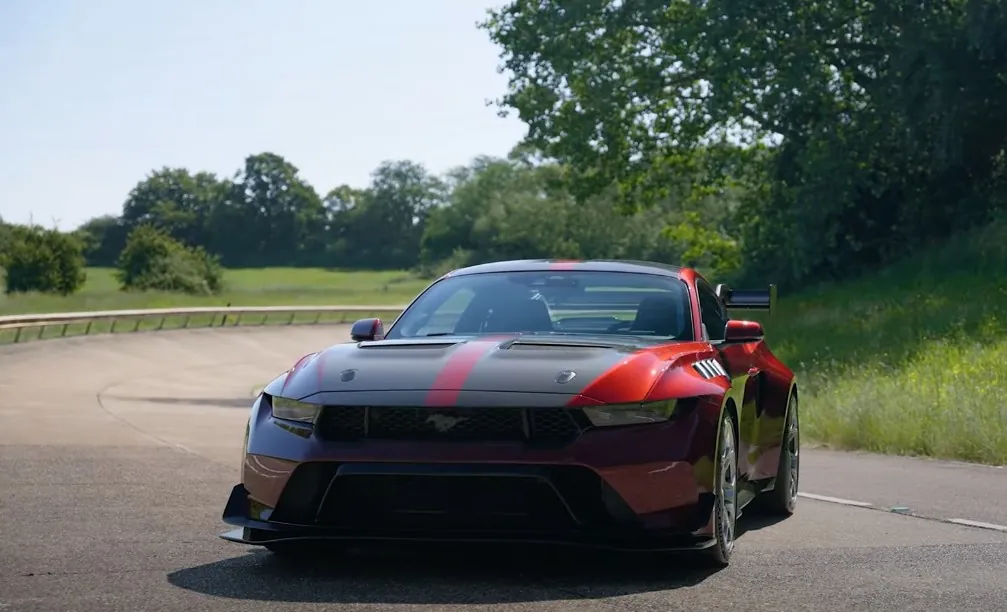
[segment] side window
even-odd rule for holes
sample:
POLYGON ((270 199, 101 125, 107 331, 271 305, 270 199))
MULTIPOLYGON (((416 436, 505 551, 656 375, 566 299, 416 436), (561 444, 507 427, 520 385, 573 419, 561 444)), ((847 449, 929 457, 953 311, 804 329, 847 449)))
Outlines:
POLYGON ((726 310, 712 289, 708 284, 700 282, 697 287, 700 302, 701 320, 710 341, 720 341, 724 339, 728 317, 726 310))

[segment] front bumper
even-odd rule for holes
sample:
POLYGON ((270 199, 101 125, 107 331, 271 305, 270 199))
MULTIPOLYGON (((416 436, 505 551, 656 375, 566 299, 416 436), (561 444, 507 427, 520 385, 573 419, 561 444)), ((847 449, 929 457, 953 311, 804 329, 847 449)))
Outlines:
POLYGON ((233 488, 223 514, 223 521, 238 528, 220 535, 232 542, 260 545, 278 541, 307 540, 529 543, 573 545, 618 550, 697 550, 711 545, 712 540, 702 529, 711 513, 713 498, 709 494, 680 518, 677 529, 649 529, 612 489, 587 468, 499 465, 349 464, 316 463, 300 465, 274 509, 254 501, 242 484, 233 488))
POLYGON ((428 539, 590 543, 601 545, 650 542, 663 548, 703 547, 712 535, 713 467, 719 405, 699 402, 695 409, 671 422, 638 427, 581 429, 566 441, 462 440, 380 439, 365 435, 339 440, 316 428, 276 420, 258 401, 252 414, 242 468, 241 484, 233 490, 223 521, 246 531, 227 539, 251 543, 267 538, 428 539))

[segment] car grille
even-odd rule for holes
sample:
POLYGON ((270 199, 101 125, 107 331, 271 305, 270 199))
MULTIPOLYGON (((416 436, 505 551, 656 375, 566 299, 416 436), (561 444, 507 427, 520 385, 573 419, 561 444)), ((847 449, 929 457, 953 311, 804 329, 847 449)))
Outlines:
POLYGON ((573 440, 582 431, 568 410, 563 408, 449 408, 403 407, 359 407, 325 406, 316 425, 317 435, 323 439, 338 440, 367 439, 449 441, 518 441, 541 445, 562 445, 573 440))

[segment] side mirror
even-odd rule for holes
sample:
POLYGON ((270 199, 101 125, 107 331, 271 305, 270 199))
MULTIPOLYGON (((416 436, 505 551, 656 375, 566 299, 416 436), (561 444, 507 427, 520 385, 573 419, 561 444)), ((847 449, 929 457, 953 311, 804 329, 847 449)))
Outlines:
POLYGON ((377 318, 368 318, 356 321, 352 326, 350 333, 351 339, 356 342, 367 341, 380 340, 384 337, 384 333, 382 321, 377 318))
POLYGON ((725 331, 725 342, 752 342, 764 339, 764 331, 761 323, 753 321, 739 320, 728 320, 725 331))

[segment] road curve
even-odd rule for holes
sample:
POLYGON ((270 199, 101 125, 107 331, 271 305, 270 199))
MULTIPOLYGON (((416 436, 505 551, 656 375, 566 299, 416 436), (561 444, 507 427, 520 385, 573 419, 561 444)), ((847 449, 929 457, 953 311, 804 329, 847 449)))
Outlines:
POLYGON ((363 551, 343 562, 316 567, 287 566, 266 554, 218 540, 220 510, 238 474, 239 450, 250 393, 307 352, 346 337, 345 327, 301 327, 284 329, 195 330, 43 341, 0 349, 0 612, 20 611, 285 610, 655 610, 1007 610, 1007 534, 992 527, 1007 524, 1007 470, 958 464, 821 451, 804 453, 802 491, 806 494, 795 517, 769 525, 745 516, 732 567, 713 574, 696 571, 687 561, 547 551, 525 556, 498 549, 363 551), (987 528, 948 523, 951 518, 990 524, 987 528), (890 511, 892 506, 906 506, 913 516, 890 511))

